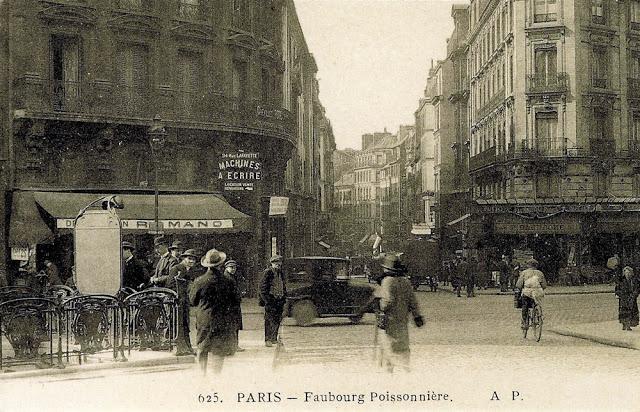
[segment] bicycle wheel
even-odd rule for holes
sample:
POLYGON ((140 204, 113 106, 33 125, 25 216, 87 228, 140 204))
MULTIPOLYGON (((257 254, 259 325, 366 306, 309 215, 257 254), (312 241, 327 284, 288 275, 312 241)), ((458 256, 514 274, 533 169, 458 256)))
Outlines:
POLYGON ((543 319, 542 309, 538 306, 536 306, 533 310, 532 320, 534 325, 534 336, 537 342, 539 342, 541 338, 542 333, 543 319))
POLYGON ((527 315, 525 319, 524 325, 522 325, 523 338, 526 338, 530 324, 531 313, 531 309, 529 308, 527 312, 527 315))

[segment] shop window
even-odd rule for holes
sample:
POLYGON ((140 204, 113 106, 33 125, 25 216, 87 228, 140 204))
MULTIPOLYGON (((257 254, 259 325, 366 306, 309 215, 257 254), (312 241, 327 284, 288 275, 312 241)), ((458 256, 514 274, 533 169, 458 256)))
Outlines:
POLYGON ((598 24, 605 24, 605 17, 604 0, 591 0, 591 10, 592 22, 598 24))
POLYGON ((77 37, 73 37, 54 35, 51 39, 51 60, 52 94, 54 110, 65 111, 76 111, 80 109, 80 42, 77 37))
POLYGON ((605 48, 601 47, 597 47, 592 50, 592 86, 598 88, 607 88, 608 84, 608 67, 607 52, 605 48))
POLYGON ((535 0, 534 5, 534 22, 538 23, 543 22, 549 22, 557 20, 557 0, 535 0))

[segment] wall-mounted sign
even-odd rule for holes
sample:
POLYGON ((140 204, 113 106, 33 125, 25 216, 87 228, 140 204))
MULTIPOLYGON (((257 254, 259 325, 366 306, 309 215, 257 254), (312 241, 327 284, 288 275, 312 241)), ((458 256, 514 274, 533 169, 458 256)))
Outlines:
POLYGON ((218 163, 218 179, 223 182, 223 190, 228 191, 253 191, 255 183, 263 178, 263 165, 259 158, 259 153, 245 152, 241 150, 240 151, 231 153, 223 153, 218 163))
POLYGON ((288 197, 280 197, 272 196, 270 197, 269 210, 269 216, 277 216, 286 215, 288 209, 289 199, 288 197))
POLYGON ((29 259, 29 248, 27 247, 12 247, 11 250, 11 258, 12 260, 21 261, 28 261, 29 259))
MULTIPOLYGON (((159 222, 161 227, 166 230, 193 230, 216 229, 226 229, 233 228, 233 222, 231 219, 217 220, 204 220, 192 219, 190 220, 160 220, 159 222)), ((120 220, 122 230, 143 230, 147 231, 154 228, 154 220, 132 219, 127 220, 120 220)), ((74 219, 57 219, 57 229, 74 229, 74 219)))

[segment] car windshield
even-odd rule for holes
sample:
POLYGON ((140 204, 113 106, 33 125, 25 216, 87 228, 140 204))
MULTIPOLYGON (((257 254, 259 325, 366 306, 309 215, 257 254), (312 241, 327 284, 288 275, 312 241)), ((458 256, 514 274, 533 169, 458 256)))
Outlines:
POLYGON ((288 275, 288 280, 293 283, 314 281, 330 281, 338 279, 349 279, 349 266, 347 261, 330 259, 324 260, 320 259, 314 260, 293 260, 286 261, 285 270, 288 275))

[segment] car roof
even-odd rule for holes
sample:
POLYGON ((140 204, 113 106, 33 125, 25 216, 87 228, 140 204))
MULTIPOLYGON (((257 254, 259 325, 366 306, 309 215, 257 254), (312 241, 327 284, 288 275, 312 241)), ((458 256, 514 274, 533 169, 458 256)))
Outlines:
POLYGON ((286 258, 285 261, 306 260, 331 260, 338 261, 349 262, 349 259, 337 257, 312 256, 304 256, 302 257, 298 257, 286 258))

